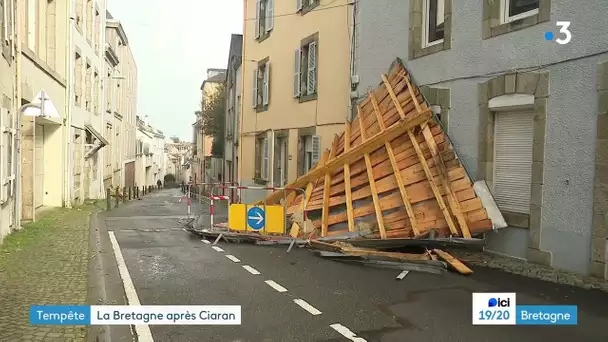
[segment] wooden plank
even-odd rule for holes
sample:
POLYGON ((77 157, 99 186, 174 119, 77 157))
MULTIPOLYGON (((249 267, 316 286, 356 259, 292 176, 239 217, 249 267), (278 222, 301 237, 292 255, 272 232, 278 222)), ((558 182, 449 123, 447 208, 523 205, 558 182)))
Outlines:
POLYGON ((441 259, 445 261, 456 270, 460 273, 466 275, 471 274, 474 272, 472 270, 465 265, 459 260, 455 258, 448 253, 439 249, 434 249, 433 252, 437 254, 441 259))
POLYGON ((347 255, 360 256, 379 256, 397 259, 406 260, 430 260, 429 254, 424 253, 424 254, 405 253, 395 252, 387 252, 379 251, 368 249, 357 248, 351 247, 342 247, 341 252, 347 255))
POLYGON ((299 234, 300 229, 299 225, 295 222, 294 221, 290 230, 290 236, 296 239, 299 234))
MULTIPOLYGON (((346 163, 344 166, 344 177, 345 191, 347 211, 348 225, 348 229, 350 232, 354 232, 355 228, 353 212, 352 197, 352 193, 350 179, 350 164, 346 163)), ((349 121, 345 125, 344 154, 350 150, 350 131, 351 125, 349 121)))
MULTIPOLYGON (((311 171, 300 177, 295 181, 288 185, 289 188, 299 188, 321 177, 326 173, 342 168, 345 163, 351 163, 359 159, 363 153, 370 153, 375 150, 384 145, 384 142, 393 140, 411 128, 419 125, 429 120, 432 116, 430 110, 426 110, 419 114, 406 119, 395 124, 382 133, 373 136, 368 139, 362 144, 335 158, 322 167, 311 171)), ((271 204, 277 203, 283 196, 284 191, 280 190, 274 192, 265 199, 266 203, 271 204)))
MULTIPOLYGON (((329 199, 330 195, 329 193, 331 181, 331 173, 327 172, 325 175, 324 190, 324 200, 325 200, 322 213, 322 230, 321 235, 326 236, 328 230, 329 208, 329 199)), ((337 149, 338 141, 339 137, 337 134, 334 138, 330 152, 327 160, 333 159, 337 149)))
MULTIPOLYGON (((406 211, 410 220, 414 236, 420 235, 414 212, 409 199, 395 156, 391 143, 387 141, 385 143, 385 147, 390 160, 394 175, 398 185, 406 211)), ((371 91, 368 95, 371 101, 379 123, 382 130, 386 129, 385 128, 383 120, 381 116, 379 107, 374 95, 371 91)))
MULTIPOLYGON (((444 214, 445 218, 452 233, 458 235, 458 231, 446 206, 431 173, 425 157, 421 150, 417 140, 413 133, 408 128, 407 133, 410 138, 418 156, 421 164, 427 177, 440 208, 444 214)), ((387 78, 383 74, 382 78, 385 86, 389 92, 389 94, 393 100, 401 117, 405 117, 403 110, 399 105, 399 102, 387 78)), ((408 83, 408 90, 413 96, 414 92, 406 77, 406 83, 408 83)), ((417 111, 422 111, 416 100, 414 100, 417 111)))
MULTIPOLYGON (((402 75, 407 85, 410 94, 414 94, 414 91, 409 79, 408 75, 404 72, 403 75, 402 75)), ((416 99, 414 99, 414 103, 416 110, 418 113, 422 112, 422 109, 420 105, 416 99)))
MULTIPOLYGON (((376 188, 373 172, 372 171, 373 169, 369 153, 364 153, 364 157, 366 165, 367 172, 369 185, 371 190, 376 216, 376 220, 378 224, 380 235, 382 239, 386 239, 386 232, 383 220, 382 210, 380 204, 380 202, 376 188)), ((360 129, 363 142, 365 142, 367 138, 363 126, 363 121, 362 114, 359 107, 357 107, 359 122, 360 129)), ((326 205, 329 205, 329 198, 328 200, 326 205)))
POLYGON ((436 166, 439 172, 442 186, 445 188, 450 208, 455 217, 456 217, 463 235, 466 238, 471 238, 471 234, 459 204, 451 187, 443 161, 437 150, 437 146, 428 125, 424 124, 422 126, 422 131, 429 147, 436 166))

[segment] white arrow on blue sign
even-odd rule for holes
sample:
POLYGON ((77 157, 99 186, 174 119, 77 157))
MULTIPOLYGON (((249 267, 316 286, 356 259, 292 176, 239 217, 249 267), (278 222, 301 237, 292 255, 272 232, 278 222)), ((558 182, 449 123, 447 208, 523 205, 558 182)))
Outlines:
POLYGON ((255 230, 259 230, 263 228, 265 219, 265 214, 263 209, 259 207, 253 207, 248 210, 247 215, 247 222, 250 227, 255 230))

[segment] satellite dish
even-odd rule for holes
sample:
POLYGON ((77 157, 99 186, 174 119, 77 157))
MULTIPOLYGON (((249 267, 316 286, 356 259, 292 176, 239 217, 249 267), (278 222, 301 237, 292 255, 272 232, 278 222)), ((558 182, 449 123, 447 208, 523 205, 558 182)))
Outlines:
POLYGON ((56 119, 60 119, 61 117, 58 112, 56 107, 49 97, 46 91, 42 90, 32 99, 31 104, 38 106, 34 107, 29 107, 24 110, 24 116, 44 117, 56 119))

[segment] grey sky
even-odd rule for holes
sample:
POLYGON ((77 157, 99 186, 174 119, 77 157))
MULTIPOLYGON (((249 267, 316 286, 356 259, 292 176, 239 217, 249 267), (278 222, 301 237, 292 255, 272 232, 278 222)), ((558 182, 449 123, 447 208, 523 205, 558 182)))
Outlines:
POLYGON ((127 34, 138 68, 138 116, 148 115, 151 125, 163 131, 166 137, 176 135, 183 140, 192 141, 192 124, 195 119, 194 112, 199 109, 200 95, 200 86, 205 78, 207 68, 226 68, 231 33, 242 33, 243 0, 176 0, 172 1, 150 0, 108 0, 108 9, 115 19, 120 20, 127 34))

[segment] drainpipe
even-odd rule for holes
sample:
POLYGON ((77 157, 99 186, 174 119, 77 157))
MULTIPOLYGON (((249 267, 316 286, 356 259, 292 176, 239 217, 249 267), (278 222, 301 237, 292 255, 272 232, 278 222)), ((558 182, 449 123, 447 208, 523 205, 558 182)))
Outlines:
MULTIPOLYGON (((237 179, 239 185, 244 185, 242 181, 243 149, 243 126, 244 118, 243 113, 245 100, 244 98, 245 66, 246 63, 241 62, 241 90, 240 88, 241 106, 240 114, 241 116, 240 120, 239 139, 239 162, 237 166, 237 179)), ((246 52, 247 30, 247 20, 245 19, 243 21, 243 38, 242 57, 242 61, 245 61, 246 52)), ((247 0, 243 0, 244 8, 243 12, 246 19, 247 16, 247 8, 248 2, 247 0)))
MULTIPOLYGON (((13 42, 16 46, 16 51, 15 66, 16 70, 15 74, 16 84, 16 103, 14 107, 20 109, 16 111, 15 126, 15 144, 14 151, 13 166, 15 177, 14 215, 15 221, 15 226, 17 230, 21 230, 22 206, 22 196, 21 163, 21 116, 22 118, 24 108, 20 108, 22 96, 21 77, 21 44, 20 29, 13 29, 13 42)), ((13 8, 13 18, 18 18, 21 12, 17 10, 18 5, 13 8)))
POLYGON ((66 115, 63 122, 64 127, 63 131, 64 139, 64 147, 63 152, 65 169, 62 175, 62 179, 64 180, 64 206, 67 208, 71 208, 71 194, 70 189, 72 164, 70 139, 72 110, 71 102, 73 98, 72 94, 73 90, 73 82, 72 78, 73 74, 72 69, 72 56, 73 32, 70 1, 66 2, 67 43, 66 46, 66 59, 65 63, 66 71, 65 111, 66 115))

